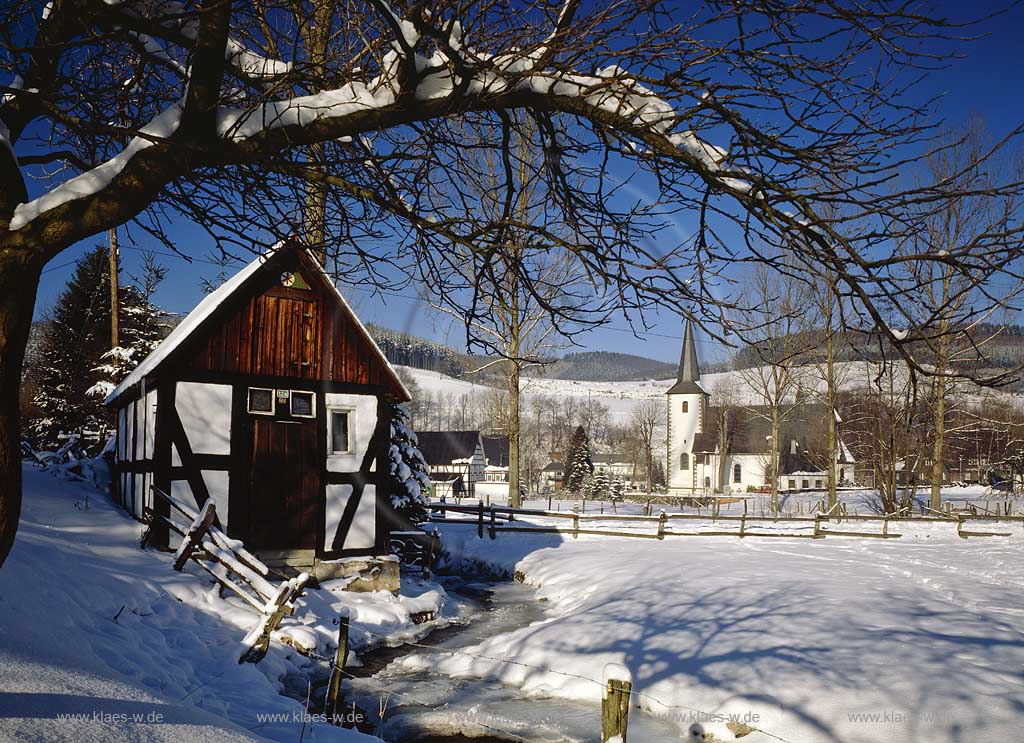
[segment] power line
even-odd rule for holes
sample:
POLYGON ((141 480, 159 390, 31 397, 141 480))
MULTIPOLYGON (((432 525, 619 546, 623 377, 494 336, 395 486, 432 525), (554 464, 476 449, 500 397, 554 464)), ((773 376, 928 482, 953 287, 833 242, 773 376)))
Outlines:
MULTIPOLYGON (((420 297, 414 296, 379 288, 367 289, 352 285, 345 285, 345 289, 372 295, 383 295, 406 301, 430 306, 430 302, 420 297)), ((222 263, 206 258, 184 256, 174 252, 144 249, 136 246, 121 246, 121 249, 180 259, 190 263, 195 262, 221 267, 222 263)), ((654 337, 679 341, 683 341, 683 336, 652 331, 639 333, 639 338, 654 337)), ((601 326, 595 330, 623 333, 638 337, 636 333, 629 329, 610 326, 601 326)), ((725 343, 709 339, 694 339, 696 343, 723 348, 729 348, 725 343)), ((50 268, 45 269, 43 273, 54 271, 72 264, 77 261, 72 261, 50 268)))

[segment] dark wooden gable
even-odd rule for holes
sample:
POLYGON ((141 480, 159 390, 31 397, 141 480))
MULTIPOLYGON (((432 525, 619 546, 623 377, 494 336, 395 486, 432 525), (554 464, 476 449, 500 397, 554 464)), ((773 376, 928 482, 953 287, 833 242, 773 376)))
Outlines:
POLYGON ((289 378, 377 386, 399 401, 407 398, 405 393, 372 341, 305 251, 295 246, 281 249, 199 328, 181 350, 181 365, 186 371, 289 378))

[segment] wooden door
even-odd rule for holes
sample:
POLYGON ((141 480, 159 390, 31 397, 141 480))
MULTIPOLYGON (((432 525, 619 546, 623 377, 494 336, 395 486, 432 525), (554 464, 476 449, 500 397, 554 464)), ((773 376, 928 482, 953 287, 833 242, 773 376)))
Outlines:
POLYGON ((317 459, 316 419, 288 421, 254 417, 252 421, 252 463, 250 471, 249 528, 246 544, 256 549, 315 549, 316 542, 319 490, 319 463, 317 459))

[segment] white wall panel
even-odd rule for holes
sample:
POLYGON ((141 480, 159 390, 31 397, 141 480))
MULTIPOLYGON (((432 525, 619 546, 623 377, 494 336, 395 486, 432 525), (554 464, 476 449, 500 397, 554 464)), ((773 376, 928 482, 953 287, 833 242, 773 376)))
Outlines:
POLYGON ((230 453, 231 410, 232 386, 226 385, 185 382, 178 382, 176 388, 175 406, 189 441, 193 453, 225 455, 230 453))
POLYGON ((214 503, 217 515, 223 527, 227 527, 229 514, 228 509, 229 473, 225 471, 203 470, 202 475, 209 494, 214 503))
POLYGON ((351 440, 351 454, 327 454, 327 470, 333 472, 355 472, 359 470, 377 424, 377 397, 370 395, 327 393, 325 399, 328 412, 322 425, 330 426, 330 408, 340 408, 352 411, 352 429, 349 433, 351 440))

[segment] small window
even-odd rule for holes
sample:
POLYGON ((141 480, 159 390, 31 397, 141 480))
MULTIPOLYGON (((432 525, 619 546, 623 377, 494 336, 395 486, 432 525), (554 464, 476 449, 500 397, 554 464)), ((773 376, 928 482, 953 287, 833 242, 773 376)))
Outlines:
POLYGON ((350 437, 351 411, 345 410, 330 410, 330 436, 329 447, 332 454, 345 454, 351 452, 350 441, 350 437))
POLYGON ((688 407, 688 401, 683 401, 682 404, 682 412, 684 413, 688 413, 689 408, 688 407))
POLYGON ((738 463, 736 463, 733 468, 733 483, 742 483, 742 474, 741 465, 738 463))
POLYGON ((711 482, 710 477, 705 477, 704 480, 704 488, 709 490, 711 486, 711 482))
POLYGON ((815 480, 815 487, 819 489, 823 487, 823 485, 822 480, 818 479, 820 480, 815 480))
POLYGON ((253 414, 270 415, 274 415, 274 390, 262 388, 249 388, 248 393, 248 412, 253 414))
POLYGON ((689 455, 686 453, 682 453, 680 456, 680 469, 685 471, 685 470, 689 469, 689 455))
POLYGON ((809 487, 809 481, 807 480, 802 480, 802 489, 808 489, 809 487))
POLYGON ((315 417, 314 396, 314 392, 292 391, 290 397, 290 411, 292 416, 310 418, 315 417))
POLYGON ((791 491, 796 489, 796 481, 792 479, 788 480, 788 487, 791 491))

